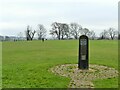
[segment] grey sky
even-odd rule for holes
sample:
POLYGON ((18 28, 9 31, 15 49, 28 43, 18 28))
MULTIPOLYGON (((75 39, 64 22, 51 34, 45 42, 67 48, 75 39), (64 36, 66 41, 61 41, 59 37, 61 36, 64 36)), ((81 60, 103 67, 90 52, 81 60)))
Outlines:
POLYGON ((37 29, 37 25, 39 24, 43 24, 46 28, 48 30, 48 34, 51 27, 51 23, 56 21, 59 22, 67 23, 76 22, 80 24, 84 28, 89 28, 90 30, 94 30, 98 35, 102 30, 107 29, 110 27, 113 27, 117 29, 118 25, 118 0, 0 0, 0 10, 1 8, 0 17, 0 35, 16 35, 20 32, 24 32, 26 30, 26 26, 28 25, 32 26, 33 29, 37 29))

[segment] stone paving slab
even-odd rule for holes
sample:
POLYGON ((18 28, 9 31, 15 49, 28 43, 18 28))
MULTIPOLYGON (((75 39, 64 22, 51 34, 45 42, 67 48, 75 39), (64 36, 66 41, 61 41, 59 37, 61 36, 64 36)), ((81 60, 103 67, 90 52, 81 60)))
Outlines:
POLYGON ((100 79, 105 79, 109 78, 118 77, 118 71, 113 68, 107 67, 108 66, 96 65, 90 64, 89 66, 89 70, 80 70, 78 69, 78 65, 76 64, 66 64, 64 65, 59 65, 52 68, 50 70, 54 73, 61 76, 70 77, 71 79, 70 83, 68 87, 69 88, 94 88, 94 84, 92 82, 93 80, 100 79))

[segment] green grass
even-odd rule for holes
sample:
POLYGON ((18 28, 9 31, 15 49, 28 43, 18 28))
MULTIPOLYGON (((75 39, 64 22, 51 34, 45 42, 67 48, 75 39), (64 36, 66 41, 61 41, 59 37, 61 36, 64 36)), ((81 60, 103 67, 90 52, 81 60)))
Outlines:
POLYGON ((2 42, 0 42, 0 90, 2 87, 2 42))
MULTIPOLYGON (((2 87, 7 88, 23 88, 21 87, 30 88, 67 88, 68 84, 69 84, 70 80, 69 78, 63 77, 56 75, 55 75, 49 71, 50 68, 57 65, 62 64, 78 63, 78 40, 60 40, 62 41, 54 40, 48 40, 43 43, 40 41, 29 41, 7 42, 3 42, 3 49, 2 53, 3 59, 3 67, 2 87)), ((89 51, 90 63, 93 64, 99 64, 104 65, 118 69, 118 41, 106 40, 91 40, 89 46, 90 50, 89 51)), ((95 87, 104 87, 102 88, 109 87, 117 87, 117 78, 111 78, 113 79, 100 80, 94 81, 95 83, 95 87), (108 85, 103 85, 106 84, 108 85), (105 84, 104 82, 105 80, 105 84)))
POLYGON ((94 81, 94 85, 95 84, 97 88, 117 88, 118 86, 118 78, 108 78, 110 79, 97 80, 94 81))

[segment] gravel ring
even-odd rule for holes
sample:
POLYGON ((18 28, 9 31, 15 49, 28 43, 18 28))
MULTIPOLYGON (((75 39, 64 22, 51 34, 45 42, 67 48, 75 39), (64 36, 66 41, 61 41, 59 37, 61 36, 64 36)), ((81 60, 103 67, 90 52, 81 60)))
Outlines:
POLYGON ((118 76, 118 71, 116 69, 105 66, 100 65, 96 65, 90 64, 89 66, 89 70, 80 70, 78 69, 78 65, 76 64, 66 64, 62 65, 59 65, 52 68, 49 70, 51 71, 57 75, 68 77, 72 78, 71 79, 70 83, 68 87, 69 88, 94 88, 94 84, 92 82, 93 80, 100 79, 104 79, 116 77, 118 76))

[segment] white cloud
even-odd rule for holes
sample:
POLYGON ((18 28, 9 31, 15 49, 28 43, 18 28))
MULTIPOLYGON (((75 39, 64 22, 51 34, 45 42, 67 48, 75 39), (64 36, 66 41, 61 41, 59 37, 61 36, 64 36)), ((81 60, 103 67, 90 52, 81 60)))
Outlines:
POLYGON ((76 2, 91 3, 106 3, 104 4, 112 3, 113 4, 115 2, 119 2, 119 0, 1 0, 2 2, 13 3, 22 3, 20 2, 28 3, 28 2, 32 3, 36 2, 43 3, 51 2, 49 3, 61 3, 62 2, 63 3, 76 2))
POLYGON ((108 28, 112 26, 116 28, 117 26, 117 22, 118 16, 117 18, 118 13, 117 12, 118 4, 118 0, 0 0, 1 3, 0 8, 2 13, 0 13, 0 17, 2 17, 0 21, 0 25, 1 25, 0 29, 0 33, 4 33, 4 34, 9 31, 10 35, 14 33, 12 31, 16 32, 14 34, 18 32, 23 31, 25 30, 27 25, 31 25, 35 27, 33 28, 36 28, 37 24, 43 24, 47 27, 46 28, 50 29, 50 24, 55 21, 68 23, 73 22, 77 22, 84 26, 82 27, 87 27, 94 30, 95 29, 97 31, 96 29, 103 30, 101 29, 109 27, 108 28))

